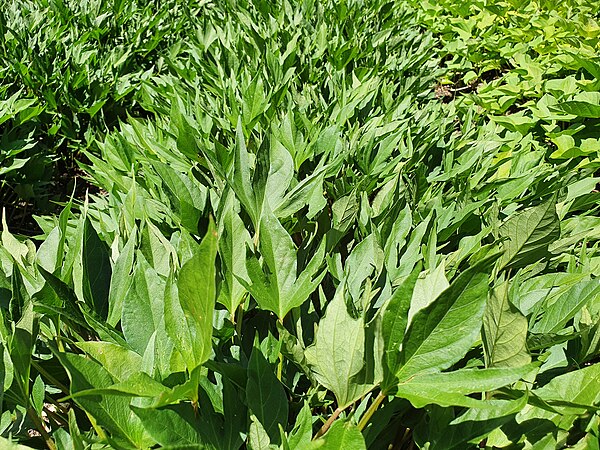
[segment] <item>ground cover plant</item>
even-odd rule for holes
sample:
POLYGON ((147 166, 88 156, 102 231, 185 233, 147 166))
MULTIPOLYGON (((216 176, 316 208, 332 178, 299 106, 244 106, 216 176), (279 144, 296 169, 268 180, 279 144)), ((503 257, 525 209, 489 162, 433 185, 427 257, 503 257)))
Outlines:
POLYGON ((186 12, 185 28, 160 50, 160 71, 130 76, 133 88, 122 107, 142 112, 118 117, 116 128, 75 128, 86 135, 79 163, 97 192, 64 201, 60 215, 35 217, 41 231, 28 237, 13 232, 3 216, 0 249, 1 432, 4 446, 62 449, 239 449, 337 449, 598 448, 600 388, 600 275, 597 123, 600 109, 597 13, 592 2, 413 2, 307 0, 267 2, 256 0, 196 4, 186 12))
MULTIPOLYGON (((132 97, 143 80, 162 70, 160 55, 181 38, 187 14, 194 14, 194 4, 166 1, 157 6, 135 1, 74 1, 8 0, 0 7, 0 68, 0 203, 9 207, 22 202, 37 212, 52 210, 52 201, 63 198, 73 190, 73 178, 78 175, 76 161, 94 138, 102 136, 122 119, 143 114, 132 97)), ((21 230, 22 209, 10 208, 8 220, 21 230)))

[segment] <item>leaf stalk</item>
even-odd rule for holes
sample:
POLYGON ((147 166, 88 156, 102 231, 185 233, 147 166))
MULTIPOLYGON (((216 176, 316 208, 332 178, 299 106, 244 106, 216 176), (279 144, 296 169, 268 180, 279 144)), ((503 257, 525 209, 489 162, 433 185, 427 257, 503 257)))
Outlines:
POLYGON ((375 412, 379 407, 383 401, 386 397, 386 394, 381 390, 378 395, 374 401, 367 410, 359 422, 358 427, 361 432, 366 426, 375 412))
POLYGON ((338 407, 328 419, 317 433, 314 438, 315 439, 316 439, 322 436, 326 433, 333 423, 341 413, 344 409, 338 407))

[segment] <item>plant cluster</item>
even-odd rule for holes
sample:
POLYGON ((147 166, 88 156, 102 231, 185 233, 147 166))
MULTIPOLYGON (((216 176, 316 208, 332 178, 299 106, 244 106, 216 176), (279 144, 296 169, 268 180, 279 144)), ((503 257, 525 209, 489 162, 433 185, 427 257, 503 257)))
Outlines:
POLYGON ((7 446, 27 445, 57 449, 338 449, 597 448, 599 436, 600 370, 600 233, 597 138, 598 28, 587 1, 567 0, 560 3, 452 1, 429 3, 347 0, 201 2, 161 54, 161 72, 132 72, 130 101, 145 114, 122 119, 114 130, 97 132, 90 126, 81 166, 102 193, 68 201, 59 216, 35 217, 43 234, 28 240, 10 232, 5 219, 0 237, 0 340, 1 432, 7 446))
POLYGON ((143 81, 163 70, 162 54, 182 37, 187 15, 194 13, 193 2, 183 4, 174 0, 163 1, 155 5, 140 1, 6 0, 0 9, 0 166, 0 202, 9 207, 23 201, 30 203, 39 211, 50 210, 52 201, 71 193, 73 173, 77 167, 75 161, 93 140, 102 136, 129 115, 140 116, 144 113, 135 103, 134 94, 143 81))

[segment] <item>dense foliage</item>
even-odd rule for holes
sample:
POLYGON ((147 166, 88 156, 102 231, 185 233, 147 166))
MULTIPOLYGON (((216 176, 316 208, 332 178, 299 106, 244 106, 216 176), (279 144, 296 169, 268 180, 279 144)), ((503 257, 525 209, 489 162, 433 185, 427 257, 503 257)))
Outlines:
POLYGON ((134 94, 144 80, 164 70, 160 56, 181 38, 184 25, 194 11, 191 3, 186 5, 174 0, 161 1, 155 6, 142 1, 5 0, 0 9, 0 172, 0 203, 9 205, 25 201, 40 211, 50 210, 52 201, 72 193, 75 160, 94 140, 102 136, 129 115, 137 116, 144 115, 134 100, 134 94))
POLYGON ((0 163, 4 174, 25 178, 35 160, 54 161, 61 146, 71 147, 98 193, 66 201, 60 215, 36 217, 42 235, 28 238, 12 233, 4 218, 0 242, 0 368, 2 444, 61 449, 314 449, 598 448, 600 389, 600 219, 599 166, 600 72, 598 11, 592 1, 537 2, 332 0, 278 1, 169 2, 144 8, 135 2, 28 1, 11 3, 1 22, 11 35, 52 49, 53 56, 5 39, 3 55, 22 53, 0 73, 10 112, 0 129, 4 142, 19 143, 0 163))

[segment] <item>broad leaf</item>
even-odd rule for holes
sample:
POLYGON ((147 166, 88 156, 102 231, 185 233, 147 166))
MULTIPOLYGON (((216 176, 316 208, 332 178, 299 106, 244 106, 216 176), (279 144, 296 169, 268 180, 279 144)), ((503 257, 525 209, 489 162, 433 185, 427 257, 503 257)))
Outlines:
POLYGON ((166 448, 181 448, 227 450, 237 450, 242 444, 241 434, 244 433, 246 410, 241 403, 230 383, 224 383, 222 395, 223 401, 223 409, 222 414, 215 409, 207 393, 202 388, 199 400, 200 408, 196 410, 189 402, 160 408, 147 408, 131 407, 140 419, 150 435, 162 446, 166 448))
MULTIPOLYGON (((112 395, 97 395, 77 398, 76 402, 86 411, 92 415, 100 425, 109 431, 113 440, 121 445, 141 447, 153 445, 154 441, 149 436, 139 420, 130 408, 130 398, 112 395)), ((57 355, 69 374, 71 381, 71 393, 75 394, 85 390, 108 388, 114 384, 114 380, 106 370, 99 364, 85 357, 68 353, 57 355)))
POLYGON ((214 412, 207 412, 198 417, 189 403, 180 403, 182 404, 156 409, 145 409, 137 407, 132 407, 133 411, 139 418, 150 435, 162 446, 167 448, 218 449, 218 422, 214 412))
POLYGON ((345 302, 345 289, 342 283, 327 308, 325 315, 321 320, 315 336, 315 343, 306 349, 306 358, 317 381, 335 394, 339 408, 344 408, 371 389, 367 386, 360 386, 355 379, 365 364, 365 330, 362 318, 353 319, 348 312, 345 302))
POLYGON ((404 338, 402 349, 402 365, 397 373, 397 378, 401 381, 407 380, 417 374, 440 371, 448 368, 464 356, 479 336, 488 290, 489 265, 497 258, 493 256, 477 264, 459 275, 443 293, 433 303, 416 314, 404 338))
POLYGON ((108 313, 110 281, 112 273, 107 245, 100 239, 88 217, 84 225, 82 258, 83 268, 83 293, 86 300, 97 314, 105 319, 108 313))
POLYGON ((508 282, 503 282, 493 290, 489 298, 483 320, 483 340, 487 367, 518 367, 529 363, 531 359, 526 346, 528 323, 526 318, 508 301, 508 282))
POLYGON ((137 240, 137 233, 133 231, 115 263, 113 268, 109 293, 109 309, 107 321, 111 326, 115 326, 121 318, 123 308, 123 304, 126 294, 130 287, 132 280, 130 275, 133 265, 135 245, 137 240))
POLYGON ((543 311, 543 315, 539 321, 533 326, 531 331, 535 333, 556 333, 563 329, 568 322, 587 304, 597 301, 600 294, 600 279, 593 279, 579 282, 557 298, 549 305, 544 305, 543 311))
POLYGON ((406 329, 409 309, 415 286, 421 267, 417 267, 409 277, 400 284, 384 308, 382 327, 385 353, 384 362, 385 378, 384 385, 391 381, 389 375, 393 375, 397 372, 400 358, 400 347, 402 343, 406 329))
POLYGON ((124 381, 130 377, 138 371, 142 362, 142 358, 138 353, 118 345, 110 342, 94 341, 81 342, 76 345, 94 359, 101 364, 104 369, 109 372, 112 377, 118 381, 124 381))
POLYGON ((269 209, 267 205, 263 211, 260 232, 260 249, 263 260, 262 266, 255 255, 249 255, 246 264, 248 274, 251 284, 240 278, 238 279, 248 290, 256 300, 260 307, 273 312, 282 320, 290 310, 303 304, 318 285, 326 273, 319 273, 325 251, 325 246, 323 241, 301 274, 297 276, 297 250, 289 234, 269 209))
POLYGON ((177 345, 179 350, 187 364, 189 372, 209 359, 212 349, 213 313, 216 297, 216 272, 215 263, 217 248, 217 234, 212 223, 193 257, 182 266, 177 280, 178 304, 172 296, 173 293, 169 287, 165 304, 165 318, 166 328, 169 335, 177 345))
POLYGON ((366 447, 363 436, 357 427, 350 423, 338 419, 324 436, 311 442, 311 445, 306 448, 311 449, 316 449, 321 448, 329 450, 366 450, 366 447))
POLYGON ((246 387, 246 397, 248 406, 250 410, 256 417, 270 438, 270 442, 274 444, 279 444, 280 440, 279 428, 280 424, 285 429, 288 418, 288 401, 287 396, 282 384, 276 377, 272 367, 263 355, 259 348, 255 345, 251 355, 248 368, 248 379, 246 387))
MULTIPOLYGON (((526 394, 515 400, 492 400, 480 401, 481 408, 470 408, 463 414, 455 418, 446 417, 444 422, 433 428, 422 423, 415 431, 417 443, 422 444, 425 438, 430 442, 429 448, 442 450, 451 449, 461 450, 469 447, 468 443, 477 444, 494 430, 511 421, 526 405, 528 398, 526 394), (428 436, 421 436, 423 432, 428 436)), ((435 420, 439 417, 435 416, 430 418, 435 420)))
POLYGON ((551 199, 537 206, 528 209, 512 217, 500 227, 500 236, 503 240, 503 248, 504 252, 498 263, 498 268, 521 268, 538 261, 548 253, 548 246, 560 236, 560 228, 555 206, 555 200, 551 199))
POLYGON ((218 302, 224 305, 232 315, 233 314, 247 292, 243 285, 239 282, 236 276, 244 279, 248 278, 245 262, 247 245, 250 245, 250 236, 238 214, 234 210, 233 206, 229 204, 224 214, 223 221, 223 231, 219 243, 219 254, 223 267, 223 282, 219 293, 218 302))
POLYGON ((560 411, 564 414, 574 414, 579 415, 583 414, 587 411, 596 411, 598 406, 600 406, 600 364, 596 364, 561 375, 554 378, 547 384, 540 388, 533 390, 532 394, 544 401, 550 404, 555 411, 560 411))
POLYGON ((165 283, 149 265, 140 253, 134 274, 133 283, 127 293, 123 303, 121 325, 125 338, 130 346, 142 356, 145 352, 151 337, 157 329, 163 313, 163 295, 165 288, 165 283))
POLYGON ((469 369, 462 369, 454 372, 434 373, 419 375, 397 385, 395 395, 408 400, 417 408, 421 408, 429 404, 436 404, 442 406, 456 406, 484 408, 488 407, 494 408, 494 404, 487 404, 483 401, 469 396, 471 394, 489 392, 516 382, 534 369, 530 364, 519 368, 469 369))
POLYGON ((589 118, 600 118, 600 105, 594 104, 588 102, 580 101, 574 101, 567 101, 560 103, 556 105, 556 109, 568 114, 572 114, 580 117, 589 118))

